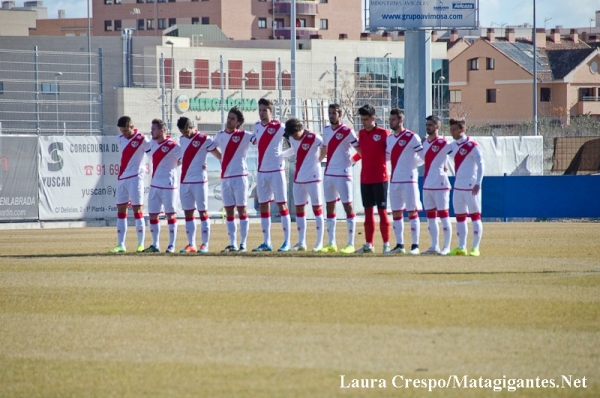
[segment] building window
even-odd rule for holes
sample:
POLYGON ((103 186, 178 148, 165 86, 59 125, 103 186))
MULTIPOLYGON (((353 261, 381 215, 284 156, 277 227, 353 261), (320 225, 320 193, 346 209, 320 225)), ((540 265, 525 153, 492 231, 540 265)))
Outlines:
POLYGON ((262 86, 263 90, 272 90, 277 88, 276 63, 275 61, 262 61, 261 70, 262 82, 262 86))
POLYGON ((307 27, 306 26, 306 19, 302 18, 298 18, 296 21, 296 27, 303 28, 307 27))
POLYGON ((115 20, 114 23, 114 30, 116 31, 120 31, 122 28, 122 21, 120 20, 115 20))
POLYGON ((0 94, 3 94, 4 88, 3 84, 5 83, 1 82, 0 83, 0 94))
POLYGON ((165 0, 157 0, 158 3, 164 3, 167 1, 165 0))
POLYGON ((486 58, 486 69, 489 70, 494 70, 495 68, 495 62, 494 58, 486 58))
POLYGON ((320 0, 320 3, 328 3, 328 0, 320 0))
POLYGON ((200 0, 190 0, 193 2, 198 2, 200 0))
POLYGON ((176 25, 176 18, 169 18, 168 23, 169 27, 176 25))
POLYGON ((195 88, 209 88, 209 59, 195 59, 194 62, 195 75, 194 80, 195 88))
POLYGON ((57 83, 56 82, 52 82, 50 83, 42 83, 41 86, 41 93, 44 94, 48 94, 57 95, 59 92, 59 88, 57 83))
POLYGON ((489 103, 496 103, 496 89, 487 89, 486 92, 486 102, 489 103))
POLYGON ((114 3, 115 5, 123 3, 122 2, 122 0, 114 0, 114 3))
POLYGON ((284 28, 284 19, 282 18, 276 18, 275 21, 275 26, 277 29, 284 28))
POLYGON ((153 0, 146 0, 146 3, 152 3, 155 1, 153 0))
POLYGON ((453 103, 460 103, 461 101, 461 90, 450 90, 450 102, 453 103))
POLYGON ((191 21, 192 25, 198 25, 200 21, 200 18, 196 17, 193 17, 191 21))
POLYGON ((203 25, 207 25, 211 23, 210 22, 209 17, 202 17, 202 23, 203 25))
POLYGON ((479 69, 478 64, 478 58, 475 58, 468 60, 468 69, 471 70, 477 70, 479 69))
POLYGON ((262 29, 266 29, 267 22, 266 18, 258 18, 258 28, 262 29))
POLYGON ((176 0, 168 0, 168 2, 176 2, 176 0))
POLYGON ((104 26, 105 24, 105 31, 112 31, 113 29, 112 25, 112 21, 110 20, 106 21, 105 20, 104 26))
POLYGON ((162 19, 158 19, 158 29, 166 29, 166 19, 164 18, 160 18, 162 19))
POLYGON ((137 3, 144 3, 144 0, 137 0, 137 3))
POLYGON ((153 24, 153 19, 147 19, 146 22, 146 29, 148 30, 152 30, 154 29, 153 24))
POLYGON ((192 87, 192 72, 186 69, 179 71, 179 87, 182 89, 191 89, 192 87))
POLYGON ((104 4, 109 5, 109 4, 113 4, 113 1, 111 0, 104 0, 104 4))
POLYGON ((265 2, 268 0, 257 0, 260 2, 265 2))
POLYGON ((320 29, 323 30, 327 30, 328 28, 328 19, 320 19, 320 29))
POLYGON ((540 101, 543 102, 550 102, 551 100, 551 88, 541 88, 540 91, 540 101))
POLYGON ((143 19, 138 19, 137 28, 138 32, 140 30, 144 30, 145 26, 145 20, 143 19))

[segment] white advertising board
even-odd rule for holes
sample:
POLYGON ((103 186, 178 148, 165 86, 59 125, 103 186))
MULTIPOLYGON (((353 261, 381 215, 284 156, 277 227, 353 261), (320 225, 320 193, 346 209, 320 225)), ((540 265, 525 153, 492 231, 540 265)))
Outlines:
POLYGON ((479 0, 456 1, 446 0, 369 0, 369 23, 371 30, 379 28, 420 29, 461 28, 477 28, 478 22, 479 0))

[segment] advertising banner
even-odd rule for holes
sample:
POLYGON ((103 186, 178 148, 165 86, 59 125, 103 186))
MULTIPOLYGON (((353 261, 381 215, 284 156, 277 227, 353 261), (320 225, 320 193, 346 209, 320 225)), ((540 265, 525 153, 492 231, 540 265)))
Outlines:
POLYGON ((38 220, 38 163, 37 159, 38 153, 38 136, 31 137, 27 136, 1 136, 0 141, 0 221, 9 221, 38 220))
POLYGON ((478 22, 479 0, 458 1, 438 0, 369 0, 369 23, 371 30, 379 28, 424 29, 457 28, 477 28, 478 22))

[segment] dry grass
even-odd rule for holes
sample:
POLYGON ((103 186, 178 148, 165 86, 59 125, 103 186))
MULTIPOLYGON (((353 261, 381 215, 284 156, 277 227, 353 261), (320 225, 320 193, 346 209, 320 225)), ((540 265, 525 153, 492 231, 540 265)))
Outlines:
MULTIPOLYGON (((433 395, 422 389, 395 389, 390 382, 395 375, 423 379, 468 375, 475 378, 560 378, 561 374, 586 377, 588 389, 520 389, 515 396, 600 396, 600 224, 554 223, 486 223, 481 258, 342 256, 272 254, 220 255, 105 255, 114 242, 114 228, 0 231, 0 384, 0 397, 140 396, 207 397, 456 396, 491 396, 492 390, 437 390, 433 395), (341 374, 348 378, 374 378, 387 380, 387 389, 340 390, 341 374)), ((214 225, 212 248, 215 252, 226 245, 224 226, 214 225)), ((257 224, 252 224, 250 248, 260 244, 257 224)), ((180 226, 178 248, 184 245, 185 234, 180 226)), ((424 224, 422 248, 429 244, 424 224)), ((127 241, 134 248, 133 228, 127 241)))

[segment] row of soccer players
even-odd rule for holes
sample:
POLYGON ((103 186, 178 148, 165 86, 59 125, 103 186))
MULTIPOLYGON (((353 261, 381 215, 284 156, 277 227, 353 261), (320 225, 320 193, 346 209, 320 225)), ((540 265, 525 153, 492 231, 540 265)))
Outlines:
POLYGON ((342 123, 342 111, 338 104, 329 105, 330 125, 325 128, 322 136, 306 130, 298 119, 292 118, 283 125, 272 118, 273 103, 264 98, 259 101, 259 121, 255 123, 253 133, 238 129, 244 122, 244 114, 235 107, 229 111, 225 129, 212 138, 195 130, 190 120, 184 117, 179 119, 177 125, 182 135, 179 145, 166 136, 166 124, 158 119, 152 120, 152 141, 136 130, 127 116, 119 118, 121 166, 117 189, 118 220, 117 225, 118 244, 110 251, 114 253, 125 252, 127 208, 130 203, 134 211, 138 241, 137 251, 159 252, 160 223, 157 216, 164 208, 169 230, 169 243, 166 251, 173 253, 177 231, 175 209, 179 184, 179 196, 185 213, 188 244, 181 253, 208 252, 210 233, 207 210, 207 187, 206 156, 210 153, 221 161, 222 198, 230 244, 222 252, 245 251, 249 227, 247 211, 248 171, 246 160, 249 145, 254 144, 258 150, 257 191, 260 208, 263 243, 252 251, 272 251, 270 205, 273 200, 277 203, 285 240, 278 251, 307 251, 305 206, 310 198, 316 222, 317 241, 312 251, 319 252, 337 252, 336 237, 336 202, 340 199, 346 212, 347 244, 338 252, 347 253, 373 253, 375 224, 374 207, 378 208, 384 253, 406 253, 403 240, 403 213, 407 211, 410 221, 412 244, 408 254, 419 254, 419 213, 422 209, 417 180, 417 166, 425 165, 424 198, 431 244, 425 254, 466 255, 467 215, 471 217, 473 225, 473 244, 470 255, 478 256, 482 229, 480 209, 483 166, 481 153, 476 143, 466 136, 464 121, 450 120, 450 127, 454 142, 450 144, 438 134, 440 122, 436 116, 428 117, 426 123, 427 136, 422 140, 405 128, 403 111, 394 108, 388 117, 393 134, 375 124, 376 116, 373 106, 365 105, 358 110, 363 127, 358 134, 342 123), (353 247, 356 225, 352 204, 353 198, 352 164, 362 159, 361 193, 365 214, 364 225, 366 242, 358 251, 353 247), (152 158, 153 170, 148 206, 153 244, 144 250, 145 227, 141 210, 143 195, 143 157, 148 151, 152 158), (287 200, 285 159, 295 155, 296 161, 293 188, 298 234, 298 243, 291 247, 291 224, 287 200), (449 156, 454 156, 456 175, 454 202, 458 247, 450 252, 452 229, 449 219, 449 192, 451 188, 446 174, 449 156), (396 245, 393 249, 389 245, 390 225, 387 213, 388 181, 396 245), (196 248, 195 210, 200 214, 201 246, 196 248), (438 218, 442 221, 443 245, 440 249, 438 218), (237 244, 236 208, 239 217, 240 245, 237 244), (327 220, 324 220, 321 199, 324 192, 327 220), (284 138, 288 138, 292 148, 283 151, 284 138), (325 223, 328 234, 328 244, 323 246, 325 223), (178 165, 182 166, 180 181, 176 178, 178 165), (386 164, 388 160, 393 164, 390 177, 386 164), (320 163, 325 157, 327 161, 323 174, 320 163))

